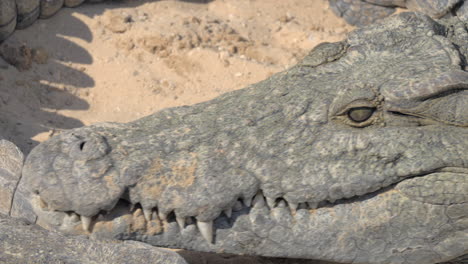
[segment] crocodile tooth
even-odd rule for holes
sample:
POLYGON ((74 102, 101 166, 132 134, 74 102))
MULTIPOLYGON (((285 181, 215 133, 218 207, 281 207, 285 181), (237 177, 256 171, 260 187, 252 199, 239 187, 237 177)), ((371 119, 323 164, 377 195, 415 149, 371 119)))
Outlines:
POLYGON ((167 214, 166 214, 161 211, 160 212, 159 210, 158 215, 160 219, 160 220, 164 221, 167 220, 167 214))
POLYGON ((181 231, 185 228, 185 217, 182 217, 176 216, 176 220, 179 226, 181 231))
POLYGON ((290 208, 292 213, 295 213, 297 211, 298 205, 297 203, 289 202, 288 203, 288 204, 290 208))
POLYGON ((316 209, 318 207, 318 203, 316 202, 308 202, 306 203, 309 207, 309 209, 316 209))
POLYGON ((148 220, 148 222, 152 220, 152 209, 147 208, 143 208, 143 213, 146 220, 147 222, 148 220))
POLYGON ((282 200, 278 202, 277 207, 281 208, 285 208, 286 206, 286 202, 283 200, 282 200))
POLYGON ((297 210, 298 206, 298 203, 288 202, 289 205, 291 209, 297 210))
POLYGON ((275 207, 275 200, 274 198, 266 197, 266 200, 268 205, 271 209, 275 207))
POLYGON ((265 206, 265 200, 263 194, 259 193, 254 197, 253 204, 253 206, 257 208, 261 208, 261 207, 265 206))
POLYGON ((39 197, 38 202, 39 200, 39 206, 46 211, 47 211, 49 210, 48 205, 43 199, 39 197))
POLYGON ((224 214, 229 218, 231 217, 232 213, 232 208, 228 208, 228 209, 223 210, 224 214))
POLYGON ((76 213, 72 212, 70 215, 70 220, 74 222, 78 222, 79 221, 79 217, 76 213))
POLYGON ((250 198, 244 198, 243 200, 244 204, 248 207, 251 207, 252 203, 252 197, 248 197, 250 198))
POLYGON ((81 216, 81 219, 83 230, 89 232, 89 230, 91 222, 91 217, 81 216))
POLYGON ((130 209, 129 207, 130 212, 133 212, 135 208, 135 204, 130 204, 130 209))
POLYGON ((198 229, 199 229, 201 234, 206 241, 211 244, 213 239, 213 221, 206 222, 198 221, 197 222, 198 229))
POLYGON ((62 227, 67 226, 65 227, 73 226, 77 223, 80 222, 80 219, 78 215, 72 212, 70 213, 66 213, 63 218, 62 225, 62 227))

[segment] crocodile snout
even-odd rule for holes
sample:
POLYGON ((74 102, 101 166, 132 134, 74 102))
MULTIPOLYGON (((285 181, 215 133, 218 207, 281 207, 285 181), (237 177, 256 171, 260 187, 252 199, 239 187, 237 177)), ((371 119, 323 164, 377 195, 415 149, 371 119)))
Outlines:
POLYGON ((119 182, 119 172, 114 168, 112 159, 109 154, 112 149, 104 136, 86 129, 76 129, 59 135, 31 152, 25 164, 24 171, 25 179, 32 192, 40 196, 50 210, 65 211, 73 211, 84 217, 91 217, 102 211, 106 211, 113 208, 125 190, 125 186, 119 182), (42 175, 37 178, 33 175, 42 175))
POLYGON ((95 160, 103 157, 110 152, 111 149, 104 137, 96 133, 78 130, 77 132, 69 133, 63 137, 62 151, 69 154, 70 157, 76 159, 76 160, 89 161, 95 160))

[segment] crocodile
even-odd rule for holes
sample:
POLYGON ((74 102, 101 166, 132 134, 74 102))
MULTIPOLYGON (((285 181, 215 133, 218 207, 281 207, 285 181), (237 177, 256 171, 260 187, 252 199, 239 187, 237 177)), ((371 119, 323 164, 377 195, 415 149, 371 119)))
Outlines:
POLYGON ((447 15, 455 14, 461 19, 468 22, 468 1, 462 0, 329 0, 329 3, 332 10, 337 16, 341 17, 349 24, 361 27, 373 23, 378 20, 388 16, 396 12, 397 8, 406 9, 413 11, 421 12, 435 18, 440 18, 447 15))
POLYGON ((32 192, 31 204, 37 217, 36 223, 51 230, 103 239, 138 240, 152 245, 210 252, 324 260, 342 263, 439 263, 468 255, 468 74, 467 70, 468 42, 467 23, 456 17, 435 20, 421 13, 401 13, 352 32, 341 42, 320 44, 298 64, 261 82, 203 103, 166 109, 130 123, 102 123, 66 131, 35 147, 25 161, 21 180, 32 192))

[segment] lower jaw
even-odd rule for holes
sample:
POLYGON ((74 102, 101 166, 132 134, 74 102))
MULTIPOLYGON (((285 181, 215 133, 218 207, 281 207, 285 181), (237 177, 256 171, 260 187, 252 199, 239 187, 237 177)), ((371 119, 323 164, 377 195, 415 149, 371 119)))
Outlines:
MULTIPOLYGON (((208 252, 326 260, 347 263, 431 263, 444 261, 464 253, 467 249, 460 245, 466 244, 466 226, 456 226, 458 221, 445 216, 449 206, 427 204, 411 200, 396 190, 391 189, 373 196, 342 204, 310 210, 301 208, 292 214, 288 208, 274 208, 270 210, 266 205, 261 206, 245 207, 233 213, 231 217, 221 216, 214 221, 214 234, 213 243, 208 243, 200 233, 194 221, 187 223, 183 230, 170 216, 166 222, 157 219, 146 221, 141 209, 137 208, 130 211, 128 203, 122 201, 108 214, 99 216, 93 220, 90 233, 83 231, 79 220, 70 213, 38 211, 38 224, 72 234, 86 234, 97 239, 114 239, 137 240, 158 246, 208 252), (415 262, 406 260, 417 255, 415 262), (56 218, 55 224, 51 221, 50 217, 56 218)), ((460 225, 463 221, 468 215, 460 217, 460 225)))

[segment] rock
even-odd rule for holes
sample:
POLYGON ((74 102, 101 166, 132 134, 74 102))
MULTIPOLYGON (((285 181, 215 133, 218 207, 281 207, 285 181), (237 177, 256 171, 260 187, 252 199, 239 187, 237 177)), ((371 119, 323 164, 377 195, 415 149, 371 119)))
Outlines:
POLYGON ((36 216, 30 203, 30 192, 21 179, 21 173, 23 164, 24 156, 23 154, 15 144, 3 139, 0 142, 0 213, 11 216, 24 218, 33 224, 36 220, 37 216, 36 216))
POLYGON ((175 252, 151 246, 140 242, 132 241, 103 241, 89 240, 83 236, 69 237, 54 231, 48 231, 36 225, 32 225, 23 220, 11 218, 0 213, 0 257, 0 263, 8 263, 12 264, 21 263, 129 263, 145 263, 149 261, 155 264, 188 264, 185 260, 175 252))
POLYGON ((40 47, 32 50, 32 53, 33 61, 39 64, 46 64, 48 60, 49 56, 47 52, 44 48, 40 47))
POLYGON ((170 53, 167 48, 169 45, 169 40, 163 36, 161 35, 159 36, 155 36, 143 37, 138 40, 139 46, 140 44, 143 48, 143 49, 153 54, 156 54, 162 57, 167 57, 170 53))
POLYGON ((24 44, 12 37, 10 37, 0 45, 0 56, 4 58, 6 62, 16 67, 20 71, 25 71, 30 69, 32 64, 32 53, 31 49, 24 44))
POLYGON ((6 140, 1 139, 0 142, 0 213, 9 214, 16 189, 21 176, 21 172, 23 164, 24 157, 21 151, 12 143, 6 140))
POLYGON ((13 198, 10 211, 10 216, 15 217, 20 217, 25 219, 32 223, 36 222, 37 217, 33 210, 31 203, 31 193, 25 184, 24 180, 20 179, 19 183, 17 185, 13 198))
POLYGON ((131 22, 133 21, 132 17, 128 15, 127 16, 123 15, 115 15, 110 17, 108 23, 106 24, 106 28, 110 30, 114 33, 123 33, 127 31, 131 22))

